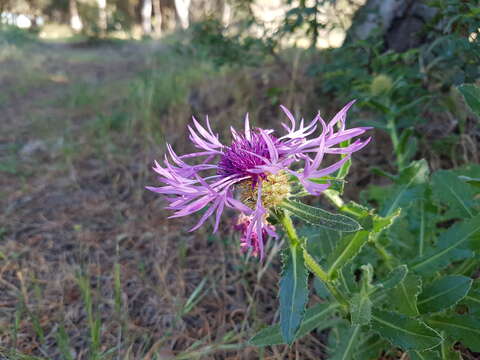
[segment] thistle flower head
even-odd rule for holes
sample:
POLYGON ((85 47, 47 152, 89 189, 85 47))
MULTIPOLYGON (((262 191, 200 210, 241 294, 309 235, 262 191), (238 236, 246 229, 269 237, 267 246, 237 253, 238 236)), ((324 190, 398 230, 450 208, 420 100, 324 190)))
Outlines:
POLYGON ((320 178, 335 172, 350 158, 351 154, 367 145, 370 139, 362 140, 358 139, 346 147, 339 147, 340 143, 362 135, 369 128, 361 127, 346 129, 345 123, 346 114, 353 102, 349 102, 327 125, 319 114, 306 126, 303 119, 298 123, 288 109, 281 107, 291 124, 281 124, 286 131, 282 136, 274 135, 274 130, 257 128, 251 129, 247 114, 243 132, 232 129, 232 141, 228 146, 220 142, 218 134, 214 133, 207 118, 204 127, 193 117, 193 126, 188 126, 190 139, 198 151, 183 155, 177 155, 167 143, 167 153, 162 166, 156 161, 153 169, 158 175, 163 185, 159 187, 147 187, 149 190, 166 195, 169 203, 168 209, 175 211, 171 217, 180 217, 204 210, 200 220, 191 230, 196 230, 210 217, 214 217, 214 232, 218 229, 221 216, 225 208, 231 208, 241 212, 243 218, 236 228, 242 232, 241 245, 242 249, 251 249, 253 254, 264 256, 264 242, 267 236, 276 236, 273 226, 267 222, 268 211, 278 206, 286 199, 294 195, 292 191, 294 183, 313 195, 319 195, 331 185, 327 182, 320 183, 310 180, 320 178), (343 155, 341 159, 327 167, 322 167, 322 160, 326 154, 343 155))
POLYGON ((371 94, 376 96, 387 93, 392 89, 393 83, 392 79, 388 76, 384 74, 380 74, 376 76, 375 76, 372 81, 370 85, 370 90, 371 94))

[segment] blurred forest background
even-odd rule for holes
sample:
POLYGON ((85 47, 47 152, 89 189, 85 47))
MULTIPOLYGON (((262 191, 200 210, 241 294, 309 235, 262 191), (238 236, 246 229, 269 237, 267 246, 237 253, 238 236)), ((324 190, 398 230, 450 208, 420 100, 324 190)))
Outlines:
MULTIPOLYGON (((290 107, 295 115, 311 119, 319 109, 327 119, 351 99, 358 99, 348 118, 349 125, 374 125, 374 142, 355 157, 345 196, 362 201, 361 190, 388 183, 388 176, 414 159, 426 158, 431 169, 459 167, 479 162, 480 120, 465 103, 456 86, 465 83, 480 83, 480 48, 479 43, 480 5, 478 0, 19 0, 0 0, 0 359, 322 359, 337 346, 329 331, 315 332, 289 347, 281 345, 257 349, 246 342, 263 324, 277 321, 277 289, 281 243, 270 243, 268 260, 259 262, 242 254, 230 220, 225 216, 222 233, 212 234, 208 225, 193 233, 186 232, 195 218, 168 220, 163 200, 143 188, 156 183, 150 167, 154 159, 162 160, 167 140, 180 153, 190 148, 185 130, 192 114, 202 119, 208 114, 217 131, 227 137, 229 126, 240 126, 247 111, 254 124, 277 128, 282 120, 278 105, 290 107)), ((378 353, 378 359, 407 358, 394 348, 388 353, 378 353)), ((464 359, 476 359, 475 355, 464 348, 464 359)))

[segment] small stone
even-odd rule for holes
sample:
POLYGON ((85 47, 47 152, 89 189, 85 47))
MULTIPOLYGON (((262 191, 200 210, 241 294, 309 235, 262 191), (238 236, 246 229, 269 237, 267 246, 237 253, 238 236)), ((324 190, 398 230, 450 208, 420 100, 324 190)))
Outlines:
POLYGON ((24 145, 20 151, 20 155, 23 157, 30 157, 36 154, 41 153, 47 151, 47 146, 45 142, 41 140, 31 140, 24 145))

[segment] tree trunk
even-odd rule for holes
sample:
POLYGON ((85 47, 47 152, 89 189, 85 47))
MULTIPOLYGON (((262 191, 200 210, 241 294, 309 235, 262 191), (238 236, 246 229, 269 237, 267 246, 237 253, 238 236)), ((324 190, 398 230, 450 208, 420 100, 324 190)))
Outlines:
POLYGON ((154 27, 156 35, 158 36, 161 34, 162 30, 162 23, 161 4, 161 0, 153 0, 153 5, 155 17, 154 20, 154 27))
POLYGON ((83 23, 79 15, 77 4, 77 0, 69 0, 70 23, 71 28, 76 32, 81 32, 83 28, 83 23))
POLYGON ((143 0, 142 8, 141 10, 142 24, 142 28, 144 35, 148 35, 151 34, 152 28, 152 20, 151 22, 152 14, 152 0, 143 0))
POLYGON ((399 1, 397 0, 368 0, 365 5, 358 10, 354 16, 352 25, 348 32, 347 39, 358 40, 364 40, 370 36, 375 29, 380 28, 382 32, 385 32, 390 26, 395 16, 401 15, 412 0, 399 1))
POLYGON ((225 26, 229 26, 232 19, 232 9, 231 5, 226 1, 228 0, 224 0, 222 4, 222 10, 221 8, 222 18, 222 22, 225 26))
POLYGON ((97 4, 99 13, 99 19, 98 24, 101 34, 103 35, 106 33, 107 29, 107 12, 106 10, 107 0, 97 0, 97 4))
POLYGON ((190 0, 175 0, 175 5, 178 17, 180 21, 180 24, 183 29, 187 29, 189 26, 189 14, 190 0))
POLYGON ((410 48, 419 46, 423 41, 419 33, 425 23, 429 21, 435 14, 435 10, 429 7, 425 4, 424 0, 368 0, 365 5, 358 10, 354 16, 352 25, 347 33, 346 43, 357 40, 364 40, 373 34, 375 30, 379 30, 381 35, 383 35, 387 48, 402 52, 410 48))

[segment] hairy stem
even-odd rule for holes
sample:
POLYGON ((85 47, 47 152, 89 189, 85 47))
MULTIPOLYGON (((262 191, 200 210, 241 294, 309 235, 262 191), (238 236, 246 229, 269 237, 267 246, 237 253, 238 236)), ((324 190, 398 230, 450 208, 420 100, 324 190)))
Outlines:
MULTIPOLYGON (((349 306, 348 302, 345 298, 336 288, 332 282, 329 278, 328 275, 322 268, 304 248, 304 256, 307 266, 315 276, 316 276, 323 282, 324 282, 330 292, 340 304, 344 312, 348 312, 349 306)), ((298 236, 290 216, 286 210, 277 215, 280 222, 285 230, 290 243, 290 247, 295 247, 301 245, 301 240, 298 236)))
POLYGON ((283 211, 278 217, 282 225, 285 230, 291 246, 295 246, 300 243, 300 240, 295 229, 292 221, 289 214, 287 212, 283 211))

